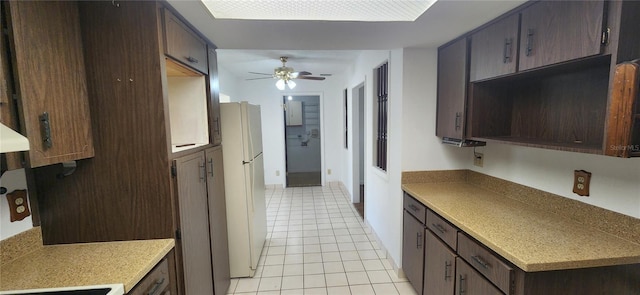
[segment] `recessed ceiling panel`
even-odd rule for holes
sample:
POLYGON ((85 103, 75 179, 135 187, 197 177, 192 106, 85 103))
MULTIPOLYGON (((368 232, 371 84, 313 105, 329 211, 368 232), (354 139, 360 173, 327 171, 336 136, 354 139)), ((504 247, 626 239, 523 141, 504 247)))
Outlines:
POLYGON ((201 0, 216 19, 278 20, 308 20, 331 21, 357 21, 380 22, 403 21, 414 21, 428 9, 437 0, 201 0))

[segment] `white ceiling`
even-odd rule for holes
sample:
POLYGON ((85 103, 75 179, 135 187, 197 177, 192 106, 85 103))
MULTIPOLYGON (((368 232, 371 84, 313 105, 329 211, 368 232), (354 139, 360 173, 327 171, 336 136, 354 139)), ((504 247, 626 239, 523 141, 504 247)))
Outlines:
POLYGON ((287 64, 298 71, 305 70, 314 74, 342 72, 357 54, 358 50, 384 50, 411 47, 434 48, 518 6, 527 1, 521 0, 439 0, 414 22, 367 22, 244 20, 214 19, 202 2, 195 0, 167 0, 171 5, 220 49, 219 64, 239 77, 244 79, 253 77, 248 71, 271 73, 274 68, 281 65, 277 57, 289 55, 290 59, 287 64), (239 49, 244 51, 235 52, 230 49, 239 49))

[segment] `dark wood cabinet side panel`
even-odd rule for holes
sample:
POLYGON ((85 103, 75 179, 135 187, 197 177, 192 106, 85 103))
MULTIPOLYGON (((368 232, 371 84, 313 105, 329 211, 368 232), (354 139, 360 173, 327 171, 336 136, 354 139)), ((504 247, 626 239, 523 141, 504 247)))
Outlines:
POLYGON ((605 1, 540 1, 522 11, 520 42, 519 69, 521 71, 574 59, 595 55, 601 53, 601 36, 605 1))
POLYGON ((160 67, 160 52, 158 36, 156 32, 157 16, 155 2, 137 1, 124 1, 117 7, 108 2, 80 2, 80 10, 87 71, 90 107, 92 114, 92 125, 96 146, 96 156, 92 159, 79 161, 77 171, 69 177, 56 179, 61 167, 54 166, 36 171, 42 222, 43 238, 47 244, 117 240, 173 238, 175 229, 172 215, 170 179, 170 165, 167 156, 167 142, 160 67))
POLYGON ((10 11, 9 29, 11 42, 16 89, 18 96, 21 118, 21 124, 29 140, 30 150, 27 154, 31 168, 67 161, 92 157, 94 152, 90 123, 90 114, 87 98, 87 86, 77 3, 64 1, 11 1, 7 3, 10 11), (49 116, 49 124, 51 132, 51 146, 47 147, 43 141, 44 137, 39 116, 46 112, 49 116))
POLYGON ((224 180, 223 151, 222 146, 218 146, 205 151, 207 160, 207 182, 211 244, 212 262, 213 266, 214 294, 226 294, 230 284, 230 272, 226 207, 224 180))
POLYGON ((518 39, 519 18, 519 14, 514 14, 476 33, 471 36, 470 62, 469 79, 471 82, 504 75, 516 72, 517 59, 519 38, 518 39))
POLYGON ((208 52, 209 78, 208 82, 209 96, 209 120, 211 139, 213 145, 216 146, 220 145, 222 141, 221 135, 220 108, 219 79, 217 65, 217 54, 214 48, 209 47, 208 52))
POLYGON ((463 138, 464 134, 466 94, 467 74, 467 41, 465 37, 445 47, 440 48, 438 54, 437 108, 436 135, 442 137, 463 138))
POLYGON ((593 268, 540 272, 526 273, 520 270, 516 275, 516 295, 536 295, 540 294, 551 295, 581 294, 586 295, 608 294, 625 295, 633 295, 640 294, 640 264, 627 265, 593 268))

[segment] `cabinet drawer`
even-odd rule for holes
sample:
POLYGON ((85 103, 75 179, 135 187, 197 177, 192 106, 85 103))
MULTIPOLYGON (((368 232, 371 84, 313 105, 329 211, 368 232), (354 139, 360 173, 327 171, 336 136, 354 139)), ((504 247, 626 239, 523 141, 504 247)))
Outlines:
POLYGON ((207 53, 206 43, 194 32, 183 23, 173 14, 169 10, 165 9, 164 22, 165 44, 165 53, 177 60, 205 74, 208 74, 207 53))
POLYGON ((430 210, 427 210, 426 217, 426 225, 430 230, 444 241, 448 245, 453 249, 457 249, 457 234, 459 230, 448 222, 430 210))
POLYGON ((455 285, 455 294, 466 295, 504 295, 504 294, 471 267, 463 260, 458 257, 456 260, 456 270, 457 282, 455 285))
POLYGON ((404 209, 416 218, 422 223, 424 224, 426 219, 426 207, 418 201, 409 195, 405 193, 404 196, 404 209))
POLYGON ((505 263, 498 257, 473 240, 462 233, 458 233, 458 254, 472 266, 500 289, 507 294, 511 294, 511 284, 513 276, 513 269, 505 263))
POLYGON ((166 258, 165 258, 141 281, 136 285, 133 290, 126 294, 129 295, 136 295, 159 294, 168 294, 163 290, 167 290, 170 284, 168 262, 166 258))

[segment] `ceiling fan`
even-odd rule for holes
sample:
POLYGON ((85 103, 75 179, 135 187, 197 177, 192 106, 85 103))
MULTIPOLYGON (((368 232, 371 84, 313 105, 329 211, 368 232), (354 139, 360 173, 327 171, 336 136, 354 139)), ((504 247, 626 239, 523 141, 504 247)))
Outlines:
POLYGON ((287 85, 289 89, 293 89, 297 84, 292 79, 318 80, 325 80, 325 77, 320 77, 312 76, 311 77, 312 73, 304 71, 295 72, 293 68, 285 66, 288 59, 288 57, 280 57, 280 61, 282 62, 282 66, 274 69, 274 73, 272 74, 253 72, 249 72, 250 74, 263 75, 269 76, 270 77, 251 78, 245 80, 271 79, 269 78, 279 79, 276 83, 276 87, 280 90, 284 90, 287 85))

